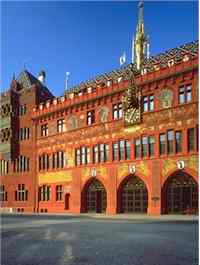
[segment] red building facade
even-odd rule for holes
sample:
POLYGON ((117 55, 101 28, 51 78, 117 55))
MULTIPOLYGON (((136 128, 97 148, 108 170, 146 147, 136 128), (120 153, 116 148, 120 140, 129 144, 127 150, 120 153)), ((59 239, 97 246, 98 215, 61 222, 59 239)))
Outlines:
POLYGON ((192 42, 145 60, 138 71, 136 64, 131 64, 124 67, 91 80, 67 91, 63 97, 55 98, 43 83, 26 71, 22 73, 18 79, 12 81, 10 90, 2 98, 1 113, 6 121, 1 127, 1 140, 3 145, 1 152, 1 193, 2 207, 14 211, 37 212, 52 212, 73 213, 92 212, 112 214, 121 213, 138 213, 157 214, 180 213, 197 213, 198 209, 198 42, 192 42), (5 138, 5 130, 10 123, 10 136, 5 138), (6 103, 10 106, 10 110, 4 113, 6 103), (17 97, 17 101, 11 100, 13 92, 17 97))

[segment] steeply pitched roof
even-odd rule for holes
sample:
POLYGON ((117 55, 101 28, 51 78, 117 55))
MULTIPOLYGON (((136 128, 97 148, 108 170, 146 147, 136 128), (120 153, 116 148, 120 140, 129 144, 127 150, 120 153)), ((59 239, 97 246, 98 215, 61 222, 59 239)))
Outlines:
POLYGON ((38 84, 39 82, 41 86, 42 85, 40 81, 30 73, 26 70, 24 70, 24 71, 20 73, 19 77, 17 79, 18 83, 23 87, 21 88, 27 88, 33 85, 34 84, 38 84))
MULTIPOLYGON (((168 66, 168 62, 172 60, 173 60, 174 64, 178 63, 178 62, 182 61, 184 56, 187 55, 191 58, 193 58, 198 55, 198 41, 194 41, 183 45, 176 48, 171 49, 167 51, 151 57, 149 59, 145 59, 143 66, 144 69, 145 67, 146 72, 150 72, 155 71, 155 66, 159 66, 159 68, 164 68, 168 66)), ((96 84, 100 82, 104 82, 105 80, 114 79, 115 79, 127 73, 127 74, 130 73, 130 70, 134 72, 135 75, 139 75, 141 72, 136 69, 136 64, 131 63, 119 69, 114 70, 111 72, 100 75, 93 79, 83 82, 80 84, 69 89, 66 93, 76 92, 80 90, 81 90, 82 87, 89 86, 96 86, 96 84)))

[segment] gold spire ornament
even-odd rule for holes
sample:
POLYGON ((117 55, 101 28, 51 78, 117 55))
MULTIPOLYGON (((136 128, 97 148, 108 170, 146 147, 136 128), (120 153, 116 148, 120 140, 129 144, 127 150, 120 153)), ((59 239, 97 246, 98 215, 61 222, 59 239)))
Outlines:
POLYGON ((149 53, 148 48, 149 50, 148 36, 145 34, 144 29, 144 2, 142 1, 140 1, 138 7, 139 8, 138 13, 138 21, 136 29, 135 37, 133 42, 132 43, 132 63, 135 63, 136 65, 137 70, 140 70, 144 60, 147 56, 149 53))

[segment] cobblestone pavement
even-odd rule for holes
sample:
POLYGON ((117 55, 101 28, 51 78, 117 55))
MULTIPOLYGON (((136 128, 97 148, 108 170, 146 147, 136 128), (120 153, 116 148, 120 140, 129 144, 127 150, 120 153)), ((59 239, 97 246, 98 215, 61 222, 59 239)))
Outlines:
POLYGON ((85 216, 60 216, 46 215, 42 216, 30 215, 2 215, 1 265, 6 265, 108 265, 198 265, 198 222, 194 218, 183 217, 182 222, 179 218, 147 218, 143 216, 132 218, 100 218, 85 216))

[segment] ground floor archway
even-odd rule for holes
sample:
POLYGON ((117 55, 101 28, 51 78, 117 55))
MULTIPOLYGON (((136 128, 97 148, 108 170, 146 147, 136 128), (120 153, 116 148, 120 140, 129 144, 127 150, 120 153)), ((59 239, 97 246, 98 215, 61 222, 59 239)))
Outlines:
POLYGON ((196 181, 195 181, 193 177, 186 173, 181 171, 179 171, 169 176, 164 185, 162 189, 162 211, 164 214, 183 213, 181 214, 188 213, 193 213, 193 214, 198 212, 198 185, 196 181))
POLYGON ((134 175, 130 175, 123 181, 119 188, 118 193, 118 211, 122 213, 147 213, 148 203, 148 193, 147 188, 144 182, 138 177, 134 175))
POLYGON ((84 212, 102 213, 106 212, 107 202, 107 195, 106 190, 102 182, 97 179, 92 179, 86 186, 83 192, 83 196, 84 212))

